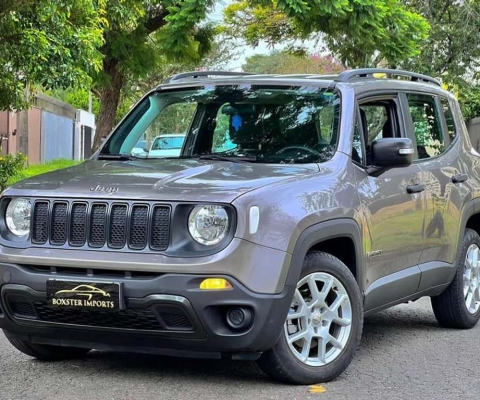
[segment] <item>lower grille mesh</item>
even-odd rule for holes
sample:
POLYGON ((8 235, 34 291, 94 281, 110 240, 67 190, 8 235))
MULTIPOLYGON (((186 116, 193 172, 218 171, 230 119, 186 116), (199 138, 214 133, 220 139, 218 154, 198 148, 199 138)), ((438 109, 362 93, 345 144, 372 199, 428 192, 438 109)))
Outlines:
POLYGON ((164 323, 160 322, 155 312, 150 309, 130 309, 113 312, 85 310, 65 309, 61 309, 49 306, 42 302, 34 302, 35 309, 41 321, 73 325, 79 325, 97 327, 142 330, 156 331, 175 330, 182 330, 193 331, 194 328, 186 314, 180 309, 172 313, 160 313, 164 323))
POLYGON ((31 303, 27 302, 26 302, 15 301, 10 303, 10 307, 13 314, 15 315, 32 317, 35 316, 35 311, 31 303))

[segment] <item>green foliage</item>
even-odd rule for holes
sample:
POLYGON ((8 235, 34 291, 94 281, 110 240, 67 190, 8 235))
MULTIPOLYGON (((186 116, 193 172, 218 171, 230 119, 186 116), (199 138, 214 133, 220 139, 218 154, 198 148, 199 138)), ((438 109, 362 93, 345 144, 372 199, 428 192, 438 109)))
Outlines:
POLYGON ((429 36, 420 41, 421 52, 414 57, 407 58, 399 64, 400 67, 440 78, 444 83, 462 88, 470 85, 469 79, 475 78, 474 73, 480 67, 480 37, 478 33, 478 27, 480 23, 480 2, 476 0, 402 0, 406 5, 426 18, 431 27, 429 36))
MULTIPOLYGON (((78 109, 88 110, 89 104, 89 90, 82 88, 75 89, 71 88, 65 89, 58 89, 46 91, 46 95, 47 94, 69 104, 78 109)), ((98 116, 99 109, 100 105, 98 99, 94 96, 92 96, 92 113, 98 116)))
POLYGON ((52 160, 44 164, 32 165, 24 169, 25 164, 23 159, 22 168, 17 169, 15 173, 10 175, 6 181, 8 186, 13 184, 24 179, 38 175, 48 172, 73 166, 78 164, 80 162, 67 159, 59 159, 55 160, 52 160))
POLYGON ((480 116, 480 86, 475 85, 461 90, 456 93, 462 110, 463 117, 467 121, 480 116))
POLYGON ((296 73, 317 74, 334 74, 343 71, 345 68, 331 57, 327 56, 307 55, 301 55, 293 54, 287 51, 274 51, 269 55, 257 54, 247 58, 245 63, 242 67, 244 71, 262 74, 292 74, 296 73))
POLYGON ((1 0, 0 5, 0 110, 11 109, 20 109, 27 106, 26 89, 32 89, 35 84, 39 84, 46 88, 77 86, 88 87, 90 83, 89 74, 101 67, 101 56, 98 50, 102 43, 102 31, 105 24, 103 9, 103 0, 64 0, 60 1, 38 0, 1 0))
POLYGON ((7 186, 10 180, 15 176, 21 173, 24 168, 25 168, 26 158, 23 154, 19 153, 15 155, 8 155, 4 157, 0 157, 0 192, 2 192, 7 186))
POLYGON ((234 37, 243 37, 248 44, 255 46, 263 39, 271 46, 288 41, 311 39, 323 40, 330 50, 336 54, 343 64, 353 67, 374 65, 380 60, 385 59, 392 63, 417 55, 420 50, 419 42, 428 35, 428 23, 422 17, 406 8, 399 0, 312 0, 308 1, 296 0, 259 0, 255 1, 237 0, 226 8, 224 32, 234 37))
POLYGON ((464 117, 467 120, 480 116, 480 89, 477 85, 478 71, 480 64, 480 36, 477 29, 480 24, 480 2, 476 0, 402 0, 404 4, 425 17, 431 26, 430 35, 420 41, 422 51, 414 57, 407 58, 398 64, 400 68, 412 70, 439 78, 449 90, 453 91, 459 99, 464 117))
POLYGON ((108 26, 104 32, 105 44, 100 48, 107 62, 100 74, 95 75, 95 86, 100 87, 104 84, 110 84, 111 72, 108 68, 114 62, 125 76, 143 77, 165 61, 188 61, 199 60, 210 48, 210 41, 214 33, 211 27, 207 25, 199 25, 205 18, 207 13, 212 9, 214 1, 184 0, 180 2, 172 1, 148 0, 107 0, 106 15, 108 26))

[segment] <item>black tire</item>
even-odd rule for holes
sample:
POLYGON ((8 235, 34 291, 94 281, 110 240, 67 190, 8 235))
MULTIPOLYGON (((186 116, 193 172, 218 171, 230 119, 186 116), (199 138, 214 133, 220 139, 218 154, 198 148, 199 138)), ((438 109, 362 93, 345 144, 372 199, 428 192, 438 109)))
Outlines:
POLYGON ((476 325, 480 318, 480 309, 474 314, 470 313, 467 308, 463 290, 464 286, 463 275, 464 275, 465 261, 468 249, 473 243, 480 247, 480 237, 477 232, 471 229, 467 228, 462 240, 458 258, 456 262, 456 273, 453 280, 445 291, 439 295, 431 298, 432 307, 436 318, 440 326, 449 328, 466 329, 472 328, 476 325))
POLYGON ((84 357, 90 351, 90 349, 56 346, 37 344, 32 343, 12 337, 8 332, 4 331, 5 335, 10 343, 19 351, 29 356, 42 361, 59 361, 84 357))
POLYGON ((299 282, 303 277, 316 272, 324 272, 336 277, 345 288, 351 302, 352 318, 351 331, 347 342, 342 351, 335 360, 322 366, 310 366, 297 359, 291 351, 287 342, 286 335, 282 332, 279 339, 273 348, 263 353, 258 362, 261 369, 275 380, 286 383, 306 385, 331 381, 345 371, 351 362, 360 344, 363 326, 363 308, 361 294, 357 282, 348 268, 338 258, 323 252, 311 252, 306 257, 299 282))

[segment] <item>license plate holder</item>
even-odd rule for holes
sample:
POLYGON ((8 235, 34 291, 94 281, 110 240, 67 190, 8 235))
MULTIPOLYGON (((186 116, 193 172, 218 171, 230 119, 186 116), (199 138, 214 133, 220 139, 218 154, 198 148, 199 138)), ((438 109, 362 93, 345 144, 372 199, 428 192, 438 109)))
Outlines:
POLYGON ((114 312, 122 309, 122 284, 113 282, 71 281, 65 280, 49 279, 46 286, 47 300, 48 306, 61 309, 70 309, 114 312))

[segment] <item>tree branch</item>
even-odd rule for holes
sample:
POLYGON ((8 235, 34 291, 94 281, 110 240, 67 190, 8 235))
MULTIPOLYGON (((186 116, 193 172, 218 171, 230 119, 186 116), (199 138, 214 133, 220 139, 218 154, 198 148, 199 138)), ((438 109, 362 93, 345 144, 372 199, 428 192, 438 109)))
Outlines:
POLYGON ((168 11, 163 11, 158 14, 152 17, 146 21, 144 26, 146 30, 148 35, 156 31, 162 27, 166 24, 165 18, 169 15, 168 11))

